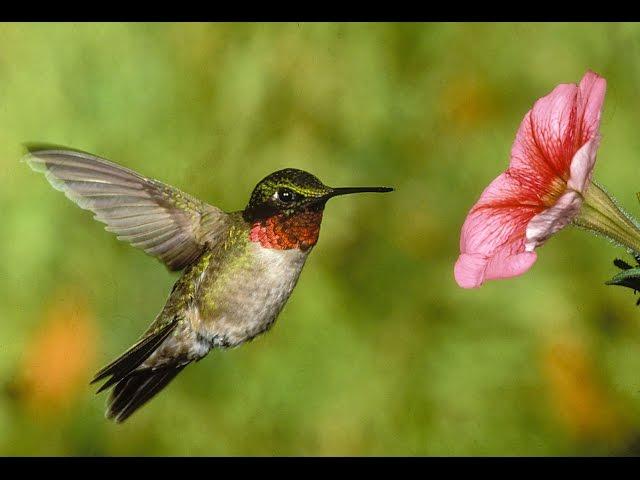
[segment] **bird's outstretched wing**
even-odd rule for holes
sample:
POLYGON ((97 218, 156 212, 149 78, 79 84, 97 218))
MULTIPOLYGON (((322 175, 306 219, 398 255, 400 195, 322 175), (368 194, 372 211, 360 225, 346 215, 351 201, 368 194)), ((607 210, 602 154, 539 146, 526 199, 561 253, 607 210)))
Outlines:
POLYGON ((25 159, 31 168, 44 174, 53 187, 61 191, 81 208, 92 211, 95 219, 106 224, 106 229, 116 234, 120 240, 125 241, 162 261, 171 270, 181 270, 195 260, 202 252, 207 242, 215 244, 225 227, 228 215, 221 210, 205 203, 175 188, 144 176, 114 163, 87 153, 65 148, 55 148, 25 145, 28 151, 25 159))

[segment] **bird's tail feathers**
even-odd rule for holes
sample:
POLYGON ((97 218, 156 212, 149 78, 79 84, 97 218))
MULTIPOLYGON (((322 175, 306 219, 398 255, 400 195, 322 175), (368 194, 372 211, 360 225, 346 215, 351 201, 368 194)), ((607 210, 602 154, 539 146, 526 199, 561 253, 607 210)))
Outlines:
POLYGON ((115 421, 121 423, 163 389, 188 363, 181 363, 183 364, 168 365, 157 368, 147 368, 134 371, 131 375, 117 383, 110 395, 107 406, 106 417, 115 421))
POLYGON ((98 372, 91 382, 92 384, 109 377, 105 383, 98 389, 97 394, 113 386, 114 386, 108 401, 106 416, 118 422, 124 421, 133 413, 162 389, 186 366, 188 362, 175 363, 155 367, 139 368, 172 333, 178 322, 172 321, 146 336, 134 345, 123 354, 98 372))

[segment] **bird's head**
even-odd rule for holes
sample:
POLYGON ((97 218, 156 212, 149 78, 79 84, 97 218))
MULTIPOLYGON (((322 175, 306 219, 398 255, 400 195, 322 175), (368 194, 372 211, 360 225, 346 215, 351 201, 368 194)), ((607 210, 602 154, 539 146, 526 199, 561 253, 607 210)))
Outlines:
POLYGON ((317 240, 323 211, 327 201, 334 197, 353 193, 376 192, 389 192, 394 189, 387 187, 330 187, 322 183, 317 177, 303 170, 288 168, 271 173, 257 184, 243 213, 244 218, 253 225, 251 239, 259 242, 264 246, 281 249, 298 248, 304 250, 315 244, 317 240))

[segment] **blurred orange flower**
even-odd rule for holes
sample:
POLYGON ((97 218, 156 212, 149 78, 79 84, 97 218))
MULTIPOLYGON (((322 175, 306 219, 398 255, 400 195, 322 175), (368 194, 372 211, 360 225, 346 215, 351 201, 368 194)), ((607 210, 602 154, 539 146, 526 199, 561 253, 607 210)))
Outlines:
POLYGON ((594 440, 623 441, 630 433, 622 413, 621 404, 604 385, 595 369, 586 346, 575 337, 567 336, 559 339, 555 337, 545 345, 543 356, 543 372, 547 380, 550 393, 551 406, 557 418, 571 436, 579 440, 588 441, 594 440))
POLYGON ((43 315, 42 321, 27 344, 25 354, 18 370, 16 385, 19 400, 31 411, 46 415, 69 409, 88 384, 95 357, 97 334, 93 315, 89 308, 86 297, 76 291, 67 291, 55 295, 58 299, 52 303, 43 315))

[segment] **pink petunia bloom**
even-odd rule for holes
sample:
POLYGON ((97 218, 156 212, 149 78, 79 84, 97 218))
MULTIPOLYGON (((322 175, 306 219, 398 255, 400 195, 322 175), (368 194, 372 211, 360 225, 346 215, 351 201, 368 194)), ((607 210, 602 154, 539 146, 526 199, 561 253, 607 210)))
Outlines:
POLYGON ((536 260, 535 249, 540 246, 552 235, 569 224, 579 214, 595 163, 599 140, 600 117, 606 89, 606 80, 589 70, 578 84, 559 84, 551 93, 537 101, 522 121, 512 148, 509 168, 487 187, 469 213, 462 228, 460 243, 460 255, 455 265, 454 272, 457 283, 464 288, 478 287, 486 280, 512 277, 526 272, 536 260))

